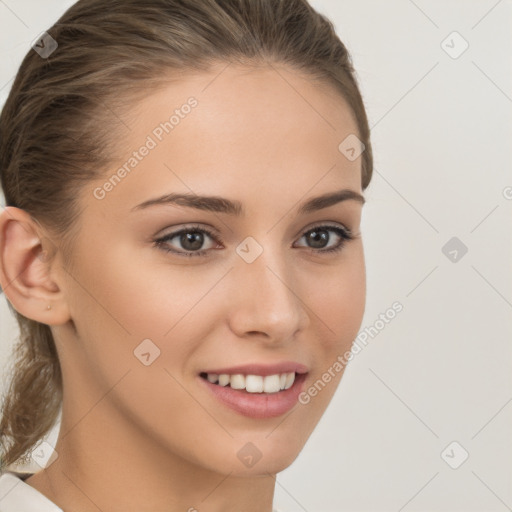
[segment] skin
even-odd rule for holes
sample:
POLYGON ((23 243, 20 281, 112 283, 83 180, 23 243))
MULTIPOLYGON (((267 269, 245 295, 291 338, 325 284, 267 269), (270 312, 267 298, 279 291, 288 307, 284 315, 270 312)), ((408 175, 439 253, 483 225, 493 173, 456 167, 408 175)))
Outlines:
MULTIPOLYGON (((123 120, 128 127, 119 137, 120 157, 98 181, 83 187, 79 202, 84 207, 69 269, 64 267, 60 250, 51 261, 29 256, 43 251, 51 236, 22 210, 10 206, 0 214, 1 283, 8 299, 23 315, 51 326, 61 363, 65 388, 61 428, 54 462, 25 481, 64 509, 75 512, 106 511, 271 511, 276 474, 294 461, 327 407, 343 374, 342 370, 306 405, 297 403, 291 413, 276 418, 252 419, 232 411, 206 392, 197 374, 204 369, 248 363, 301 362, 310 369, 303 389, 309 388, 351 345, 361 325, 366 299, 365 265, 360 227, 362 203, 351 199, 299 217, 295 209, 308 198, 345 188, 361 193, 361 157, 351 162, 338 150, 339 143, 358 130, 348 105, 330 85, 316 83, 288 67, 264 65, 252 67, 221 63, 208 72, 196 73, 146 96, 123 120), (101 201, 92 195, 146 139, 149 133, 193 95, 199 104, 101 201), (193 191, 197 195, 213 195, 241 201, 247 213, 243 218, 166 204, 131 212, 132 207, 164 193, 193 191), (187 257, 166 252, 152 243, 156 238, 197 223, 218 233, 222 244, 205 234, 203 246, 211 256, 187 257), (339 236, 330 230, 324 246, 314 246, 304 233, 325 223, 348 228, 357 236, 336 253, 321 253, 317 249, 338 244, 339 236), (264 250, 250 265, 236 253, 237 246, 250 235, 264 250), (133 352, 148 337, 160 350, 160 356, 145 367, 133 352), (236 455, 250 441, 263 455, 250 469, 236 455)), ((191 251, 177 236, 166 245, 180 252, 191 251)))

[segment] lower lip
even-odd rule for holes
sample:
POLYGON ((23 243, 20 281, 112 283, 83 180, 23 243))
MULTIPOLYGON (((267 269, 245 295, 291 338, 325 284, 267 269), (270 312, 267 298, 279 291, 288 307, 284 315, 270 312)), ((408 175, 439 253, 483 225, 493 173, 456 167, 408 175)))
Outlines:
POLYGON ((211 383, 207 380, 199 376, 198 377, 220 402, 237 412, 245 416, 253 418, 269 418, 281 416, 293 408, 297 401, 307 374, 297 374, 293 384, 289 389, 280 391, 275 393, 250 393, 245 390, 237 390, 233 389, 229 386, 222 386, 211 383))

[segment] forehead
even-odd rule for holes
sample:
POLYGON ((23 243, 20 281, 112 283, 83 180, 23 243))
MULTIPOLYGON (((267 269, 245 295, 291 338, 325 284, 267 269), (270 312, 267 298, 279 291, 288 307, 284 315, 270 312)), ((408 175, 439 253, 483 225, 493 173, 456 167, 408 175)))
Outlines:
POLYGON ((191 192, 208 195, 228 195, 241 200, 256 193, 261 197, 278 195, 283 201, 318 185, 317 193, 348 186, 360 192, 361 160, 349 161, 337 148, 348 135, 357 134, 357 127, 348 104, 332 86, 314 81, 289 68, 275 65, 252 67, 224 63, 207 72, 190 73, 152 91, 134 105, 123 120, 126 128, 118 138, 119 157, 93 186, 100 186, 111 178, 112 186, 102 203, 102 207, 109 205, 126 210, 157 192, 191 192))

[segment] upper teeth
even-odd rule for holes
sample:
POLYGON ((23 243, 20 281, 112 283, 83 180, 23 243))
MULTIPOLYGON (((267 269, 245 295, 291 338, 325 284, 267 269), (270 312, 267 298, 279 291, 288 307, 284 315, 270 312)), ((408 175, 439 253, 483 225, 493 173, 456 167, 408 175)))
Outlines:
POLYGON ((244 389, 248 392, 253 393, 273 393, 282 390, 288 389, 293 385, 295 378, 295 372, 277 374, 265 376, 236 374, 232 375, 224 374, 219 374, 207 373, 207 380, 212 383, 217 383, 222 386, 229 386, 234 389, 244 389))

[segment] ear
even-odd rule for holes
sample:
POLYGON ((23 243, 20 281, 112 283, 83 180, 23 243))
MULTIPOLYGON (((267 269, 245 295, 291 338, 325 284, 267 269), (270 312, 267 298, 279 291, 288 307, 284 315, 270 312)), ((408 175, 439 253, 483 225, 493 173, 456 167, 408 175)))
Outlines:
POLYGON ((8 206, 0 214, 0 285, 8 300, 17 311, 26 317, 41 323, 49 325, 59 325, 67 322, 70 318, 68 306, 63 292, 55 280, 57 274, 54 268, 52 273, 52 268, 57 266, 56 257, 49 258, 50 254, 56 255, 56 246, 46 234, 40 224, 25 211, 16 207, 8 206), (52 309, 47 309, 50 304, 52 309))

